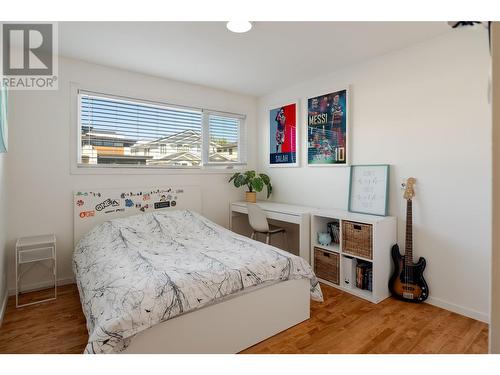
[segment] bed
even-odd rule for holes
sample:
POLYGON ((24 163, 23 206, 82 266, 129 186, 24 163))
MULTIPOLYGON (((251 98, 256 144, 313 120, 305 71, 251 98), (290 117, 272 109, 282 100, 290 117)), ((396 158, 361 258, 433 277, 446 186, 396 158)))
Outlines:
MULTIPOLYGON (((85 353, 235 353, 309 318, 309 299, 322 300, 321 289, 310 267, 305 260, 273 247, 236 234, 212 222, 195 211, 181 207, 181 197, 175 197, 179 202, 177 209, 155 209, 128 216, 119 210, 120 217, 106 217, 99 219, 94 227, 79 239, 74 251, 73 266, 90 336, 85 353)), ((88 196, 83 204, 94 205, 94 201, 88 196)), ((111 193, 103 193, 98 197, 101 202, 105 197, 111 193)), ((77 210, 89 209, 81 206, 77 210)), ((117 206, 122 203, 116 198, 117 206)))

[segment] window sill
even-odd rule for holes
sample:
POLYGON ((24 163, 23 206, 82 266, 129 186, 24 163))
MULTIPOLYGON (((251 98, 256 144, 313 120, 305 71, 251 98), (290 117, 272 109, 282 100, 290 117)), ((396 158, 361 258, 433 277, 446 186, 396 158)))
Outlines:
POLYGON ((81 164, 71 166, 71 174, 74 175, 184 175, 197 174, 201 175, 206 174, 232 174, 236 171, 240 171, 247 168, 247 164, 237 163, 233 164, 212 164, 199 167, 161 167, 149 166, 113 165, 89 165, 81 164))

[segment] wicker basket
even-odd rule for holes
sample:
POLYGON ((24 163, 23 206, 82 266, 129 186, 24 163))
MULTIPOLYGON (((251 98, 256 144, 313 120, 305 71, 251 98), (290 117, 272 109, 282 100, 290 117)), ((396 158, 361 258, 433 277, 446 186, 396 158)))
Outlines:
POLYGON ((371 260, 373 255, 373 249, 372 224, 365 224, 347 221, 342 221, 342 236, 343 252, 355 256, 357 256, 371 260))
POLYGON ((332 282, 333 283, 339 285, 340 275, 339 265, 340 261, 340 257, 338 253, 328 252, 322 249, 314 247, 314 268, 316 276, 321 279, 332 282))

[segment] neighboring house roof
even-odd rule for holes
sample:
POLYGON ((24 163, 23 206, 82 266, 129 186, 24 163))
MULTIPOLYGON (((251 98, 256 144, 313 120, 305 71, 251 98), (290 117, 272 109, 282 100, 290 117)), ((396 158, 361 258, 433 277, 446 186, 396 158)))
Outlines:
MULTIPOLYGON (((138 141, 132 148, 147 148, 153 146, 157 146, 162 143, 165 144, 179 144, 183 145, 190 144, 196 144, 201 145, 202 141, 200 132, 188 129, 190 130, 185 130, 178 133, 163 137, 148 142, 144 142, 138 141)), ((238 143, 236 142, 224 144, 220 144, 211 140, 210 145, 217 148, 224 147, 237 147, 238 143)))
POLYGON ((166 156, 156 159, 155 160, 161 161, 161 160, 165 161, 170 160, 180 160, 178 159, 187 160, 202 160, 199 156, 187 151, 183 152, 178 152, 166 155, 166 156))
POLYGON ((210 154, 209 161, 214 162, 229 162, 233 161, 233 160, 226 157, 218 153, 215 153, 211 155, 210 154))
MULTIPOLYGON (((149 165, 162 164, 162 165, 171 164, 181 161, 186 161, 194 163, 201 163, 201 157, 190 152, 186 151, 187 152, 179 152, 170 154, 158 159, 150 160, 148 162, 149 165)), ((209 161, 214 161, 220 162, 231 161, 231 159, 225 157, 218 153, 216 153, 210 156, 209 161)))
POLYGON ((156 143, 160 142, 169 143, 190 143, 201 142, 201 134, 193 130, 186 130, 169 136, 160 138, 149 143, 156 143))
POLYGON ((124 155, 105 155, 99 154, 96 156, 100 159, 118 159, 123 160, 147 160, 153 158, 149 156, 124 155))
POLYGON ((238 142, 232 142, 230 143, 225 143, 221 144, 215 143, 216 144, 218 148, 227 148, 238 147, 238 142))
POLYGON ((115 132, 104 131, 90 130, 92 131, 84 132, 82 133, 82 137, 91 137, 94 139, 98 139, 121 140, 131 142, 135 142, 138 140, 135 138, 129 137, 115 133, 115 132))
POLYGON ((183 143, 181 144, 190 143, 201 143, 201 134, 193 130, 185 130, 178 133, 169 136, 163 137, 147 142, 141 142, 134 145, 133 147, 149 147, 153 145, 157 145, 159 143, 183 143))
POLYGON ((200 163, 202 158, 190 152, 176 152, 178 153, 173 153, 165 156, 161 158, 151 160, 147 163, 150 165, 160 164, 163 165, 174 164, 180 161, 188 161, 194 163, 200 163))

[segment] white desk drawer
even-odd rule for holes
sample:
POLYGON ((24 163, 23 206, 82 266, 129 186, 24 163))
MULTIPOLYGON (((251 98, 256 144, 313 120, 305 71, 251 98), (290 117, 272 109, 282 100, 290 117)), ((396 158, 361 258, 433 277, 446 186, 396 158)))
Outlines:
MULTIPOLYGON (((287 222, 295 224, 300 224, 302 219, 301 214, 297 214, 285 213, 264 209, 263 209, 268 219, 272 219, 280 221, 287 222)), ((243 214, 248 214, 248 209, 245 207, 233 205, 231 208, 231 211, 243 214)))
POLYGON ((20 250, 18 255, 19 259, 19 264, 26 263, 34 262, 43 260, 52 259, 54 258, 54 247, 44 247, 40 248, 26 250, 20 250))

